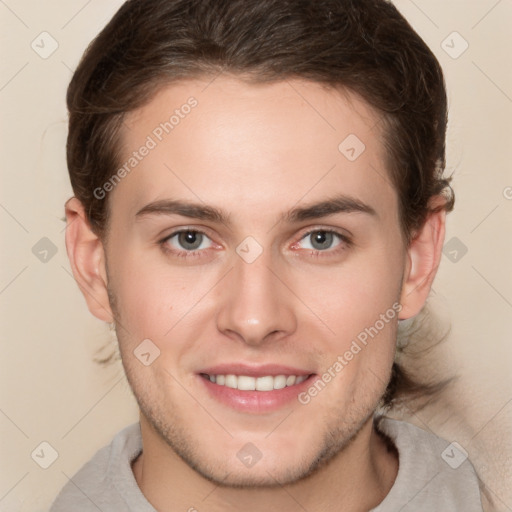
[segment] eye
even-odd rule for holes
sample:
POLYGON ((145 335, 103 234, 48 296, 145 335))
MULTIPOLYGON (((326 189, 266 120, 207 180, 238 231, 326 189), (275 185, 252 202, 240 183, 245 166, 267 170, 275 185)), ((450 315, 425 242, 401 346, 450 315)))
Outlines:
POLYGON ((206 234, 195 230, 182 230, 174 233, 169 236, 162 241, 165 244, 175 249, 178 253, 183 251, 189 252, 211 248, 211 241, 206 234))
MULTIPOLYGON (((325 252, 330 249, 337 248, 342 249, 345 246, 350 246, 350 242, 349 238, 341 233, 332 230, 322 229, 316 229, 305 234, 299 243, 294 244, 294 248, 298 247, 319 252, 325 252)), ((337 249, 335 250, 329 252, 337 252, 337 249)))
POLYGON ((309 246, 304 247, 307 249, 322 250, 330 249, 335 241, 335 234, 331 232, 321 230, 313 232, 307 234, 303 239, 309 242, 309 246))
MULTIPOLYGON (((182 229, 172 233, 168 236, 159 242, 159 244, 164 252, 174 256, 183 258, 204 256, 210 252, 207 250, 218 246, 203 232, 195 229, 182 229)), ((322 253, 327 253, 330 255, 334 255, 348 248, 352 245, 350 238, 343 234, 333 230, 327 229, 316 229, 308 232, 297 242, 292 245, 293 249, 301 249, 310 250, 312 256, 318 256, 322 253)))

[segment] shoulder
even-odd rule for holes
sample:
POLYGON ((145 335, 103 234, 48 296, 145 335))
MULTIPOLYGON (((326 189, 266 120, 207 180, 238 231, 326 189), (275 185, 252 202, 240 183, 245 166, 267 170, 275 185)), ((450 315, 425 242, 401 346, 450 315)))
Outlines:
POLYGON ((140 452, 142 448, 142 443, 139 423, 134 423, 119 431, 112 440, 110 444, 98 450, 92 458, 74 474, 64 486, 52 504, 49 512, 62 512, 72 510, 78 510, 82 512, 104 510, 130 510, 133 494, 140 494, 137 499, 143 499, 143 495, 137 486, 131 470, 131 462, 140 452))
POLYGON ((399 470, 393 486, 384 500, 374 511, 383 512, 400 509, 404 511, 433 510, 481 512, 482 508, 478 477, 465 449, 456 442, 450 442, 437 436, 433 433, 406 422, 385 417, 382 417, 375 422, 376 429, 393 443, 399 453, 399 470))

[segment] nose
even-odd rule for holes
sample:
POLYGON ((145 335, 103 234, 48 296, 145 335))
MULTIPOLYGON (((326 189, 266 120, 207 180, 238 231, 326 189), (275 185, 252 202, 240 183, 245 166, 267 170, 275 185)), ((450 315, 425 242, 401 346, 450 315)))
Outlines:
POLYGON ((248 345, 257 346, 267 342, 270 338, 275 341, 280 338, 285 338, 296 330, 297 324, 295 312, 295 297, 286 284, 286 276, 279 274, 279 270, 272 266, 270 255, 264 251, 256 261, 249 263, 234 254, 234 268, 228 275, 220 296, 220 304, 217 316, 217 326, 220 331, 230 337, 238 339, 248 345))

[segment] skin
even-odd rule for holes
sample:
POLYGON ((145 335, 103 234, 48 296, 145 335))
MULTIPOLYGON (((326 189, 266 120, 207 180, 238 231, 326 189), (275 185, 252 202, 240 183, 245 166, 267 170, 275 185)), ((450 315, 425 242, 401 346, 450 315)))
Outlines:
POLYGON ((194 95, 199 104, 109 193, 110 231, 103 242, 90 229, 80 202, 74 197, 65 204, 68 223, 66 242, 72 270, 93 315, 107 322, 115 322, 123 365, 139 406, 144 453, 133 464, 134 477, 145 496, 157 510, 261 511, 338 510, 341 502, 345 511, 368 510, 382 501, 392 486, 398 470, 398 457, 375 431, 371 418, 387 385, 394 356, 398 320, 416 315, 425 303, 438 266, 445 232, 445 211, 431 214, 408 248, 399 227, 397 194, 387 177, 379 118, 369 105, 351 93, 340 93, 315 83, 294 80, 262 85, 249 84, 234 77, 222 76, 211 82, 211 77, 165 86, 145 107, 127 115, 123 129, 123 154, 127 159, 172 112, 194 95), (401 303, 402 310, 305 406, 294 400, 275 412, 260 414, 242 413, 219 403, 204 390, 195 373, 208 365, 234 361, 287 364, 322 374, 343 354, 361 331, 375 323, 394 303, 401 303), (347 194, 371 206, 377 213, 344 212, 294 223, 278 220, 284 212, 331 198, 334 194, 347 194), (171 198, 216 206, 229 216, 230 224, 175 215, 157 214, 136 217, 136 213, 150 202, 171 198), (158 243, 183 227, 207 233, 195 255, 182 258, 161 249, 191 251, 177 237, 158 243), (349 161, 337 148, 348 134, 356 134, 367 148, 354 162, 349 161), (132 352, 147 337, 160 349, 160 356, 149 366, 142 365, 132 352), (235 250, 247 236, 252 236, 264 250, 254 262, 246 263, 235 250), (305 235, 312 229, 332 229, 351 238, 351 245, 336 236, 318 249, 313 236, 305 235), (235 455, 249 441, 263 454, 255 465, 247 469, 235 455))

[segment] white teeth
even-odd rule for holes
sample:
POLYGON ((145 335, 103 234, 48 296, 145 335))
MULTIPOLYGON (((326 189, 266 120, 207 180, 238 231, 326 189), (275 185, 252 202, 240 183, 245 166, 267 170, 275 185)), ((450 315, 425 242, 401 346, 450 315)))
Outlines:
POLYGON ((265 376, 263 377, 259 377, 256 379, 252 379, 256 381, 256 390, 263 391, 272 391, 274 388, 274 378, 271 376, 265 376))
POLYGON ((223 385, 231 388, 245 391, 249 390, 268 391, 276 390, 299 384, 308 378, 308 375, 297 376, 293 375, 285 376, 286 375, 256 377, 242 375, 238 376, 231 374, 227 375, 209 375, 207 376, 210 381, 219 385, 223 385))
POLYGON ((274 377, 274 381, 273 385, 274 389, 281 389, 285 387, 286 387, 286 380, 287 380, 286 376, 282 375, 281 375, 274 377))
POLYGON ((237 376, 230 374, 231 375, 226 375, 225 380, 225 386, 236 389, 237 387, 237 376))
POLYGON ((248 376, 238 376, 237 379, 237 388, 240 390, 255 390, 256 388, 256 382, 255 378, 248 376))

